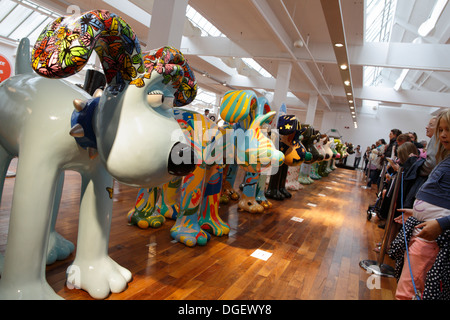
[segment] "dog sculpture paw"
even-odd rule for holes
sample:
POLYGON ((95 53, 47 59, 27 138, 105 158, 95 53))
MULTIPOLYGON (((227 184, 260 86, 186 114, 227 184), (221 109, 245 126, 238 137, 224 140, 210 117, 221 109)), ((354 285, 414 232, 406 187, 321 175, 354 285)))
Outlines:
POLYGON ((15 283, 10 286, 11 290, 8 290, 9 285, 6 283, 3 284, 3 290, 0 291, 0 300, 62 300, 62 298, 58 295, 54 291, 47 282, 43 282, 38 279, 34 281, 28 281, 25 283, 20 284, 21 290, 16 290, 17 285, 15 283))
POLYGON ((177 220, 177 224, 172 227, 170 233, 172 238, 177 241, 182 243, 189 247, 193 247, 196 245, 202 246, 206 245, 210 238, 209 234, 203 230, 201 228, 197 221, 197 216, 193 217, 194 219, 190 219, 186 215, 183 219, 177 220))
POLYGON ((51 264, 58 260, 64 260, 74 251, 75 247, 73 243, 69 241, 62 237, 59 233, 55 232, 51 232, 49 236, 49 241, 47 253, 47 264, 51 264))
POLYGON ((132 278, 131 272, 122 267, 109 257, 105 255, 104 257, 97 259, 93 262, 90 260, 89 262, 76 259, 68 269, 68 276, 67 283, 70 288, 82 289, 88 292, 93 298, 100 299, 106 298, 110 292, 115 293, 122 292, 127 286, 127 284, 132 278))
POLYGON ((252 213, 260 213, 264 212, 264 207, 257 202, 254 198, 246 197, 245 194, 242 194, 242 197, 238 204, 238 208, 241 210, 246 211, 252 213))

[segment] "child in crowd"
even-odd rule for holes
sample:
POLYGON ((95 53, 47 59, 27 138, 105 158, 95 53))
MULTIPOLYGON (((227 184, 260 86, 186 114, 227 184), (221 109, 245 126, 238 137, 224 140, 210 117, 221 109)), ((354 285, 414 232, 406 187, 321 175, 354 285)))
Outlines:
POLYGON ((448 246, 450 237, 448 232, 450 221, 450 109, 438 116, 435 135, 438 145, 436 156, 437 165, 429 175, 427 180, 421 187, 417 193, 413 209, 398 209, 405 217, 399 216, 394 220, 398 223, 404 223, 408 219, 405 225, 405 234, 409 235, 408 247, 410 268, 408 262, 408 258, 404 249, 404 234, 402 230, 393 242, 389 254, 392 258, 396 259, 396 266, 402 265, 397 288, 396 298, 410 300, 418 293, 419 297, 425 294, 425 298, 437 298, 448 297, 450 288, 442 288, 442 283, 446 283, 449 279, 442 279, 443 275, 449 275, 447 270, 443 270, 447 264, 440 262, 448 260, 448 252, 439 248, 444 244, 448 246), (440 236, 439 243, 435 240, 440 236), (430 272, 433 276, 426 276, 430 272))

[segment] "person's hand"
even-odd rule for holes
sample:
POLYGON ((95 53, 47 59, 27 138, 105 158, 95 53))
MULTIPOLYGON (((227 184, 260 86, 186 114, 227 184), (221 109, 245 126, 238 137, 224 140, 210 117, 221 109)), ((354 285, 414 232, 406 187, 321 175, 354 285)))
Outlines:
POLYGON ((402 212, 404 214, 395 218, 394 220, 396 223, 403 224, 403 216, 405 221, 410 217, 413 215, 413 209, 397 209, 398 212, 402 212))
POLYGON ((418 229, 422 228, 422 229, 418 235, 417 233, 417 236, 423 239, 431 241, 436 240, 437 237, 442 233, 442 229, 440 225, 437 220, 433 219, 422 223, 416 226, 415 228, 418 229))
POLYGON ((391 159, 392 158, 387 158, 388 161, 390 165, 393 169, 393 170, 398 171, 399 167, 400 166, 391 159))

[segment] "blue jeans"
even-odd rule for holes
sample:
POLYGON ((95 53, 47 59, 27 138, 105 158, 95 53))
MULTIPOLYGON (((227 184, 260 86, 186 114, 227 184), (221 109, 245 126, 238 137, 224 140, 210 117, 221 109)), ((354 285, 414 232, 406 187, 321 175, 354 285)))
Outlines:
POLYGON ((358 168, 359 166, 360 160, 361 162, 361 157, 356 157, 354 163, 354 168, 358 168))

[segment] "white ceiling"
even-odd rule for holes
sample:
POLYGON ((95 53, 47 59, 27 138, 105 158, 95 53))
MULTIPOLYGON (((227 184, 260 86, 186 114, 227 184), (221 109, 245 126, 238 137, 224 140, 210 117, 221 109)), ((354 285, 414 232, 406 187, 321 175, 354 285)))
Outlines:
MULTIPOLYGON (((417 105, 430 108, 430 113, 449 106, 450 96, 450 48, 449 44, 450 30, 450 4, 447 4, 434 29, 418 43, 413 44, 414 40, 419 37, 417 29, 428 19, 436 0, 398 0, 390 43, 365 43, 364 38, 365 21, 364 16, 365 1, 359 0, 189 0, 189 4, 219 29, 228 38, 199 37, 186 28, 181 47, 190 46, 186 53, 190 64, 197 72, 196 76, 200 86, 222 95, 231 88, 220 84, 223 80, 230 86, 236 88, 262 89, 269 93, 274 91, 279 62, 289 62, 293 64, 289 90, 296 96, 286 100, 289 110, 306 110, 310 95, 318 95, 317 112, 349 110, 347 91, 338 63, 343 58, 350 62, 351 80, 350 92, 355 96, 356 111, 360 109, 363 100, 373 100, 383 104, 397 106, 417 105), (273 79, 265 78, 252 72, 241 75, 231 68, 236 58, 251 57, 273 75, 273 79), (376 86, 363 86, 363 70, 365 66, 383 67, 381 74, 382 85, 376 86), (410 70, 397 92, 392 88, 404 69, 410 70), (333 45, 341 37, 346 37, 342 55, 333 45), (295 47, 294 42, 301 39, 303 47, 295 47), (210 77, 202 77, 200 72, 207 72, 210 77)), ((132 26, 140 39, 147 39, 148 29, 145 22, 134 20, 138 15, 129 15, 101 0, 39 0, 34 1, 63 13, 71 3, 77 5, 84 11, 95 9, 107 9, 120 15, 132 26)), ((128 10, 133 6, 152 15, 153 0, 130 0, 122 1, 128 10)))

